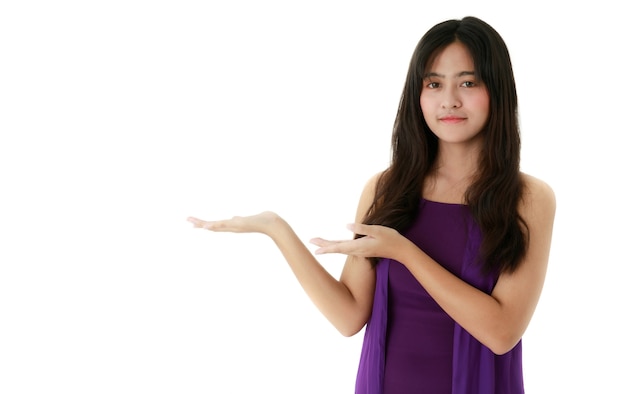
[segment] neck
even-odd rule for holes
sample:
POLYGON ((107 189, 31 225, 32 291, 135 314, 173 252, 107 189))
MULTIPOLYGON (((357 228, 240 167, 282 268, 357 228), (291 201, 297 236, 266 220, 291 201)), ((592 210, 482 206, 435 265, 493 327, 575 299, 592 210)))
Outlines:
POLYGON ((468 149, 467 146, 463 147, 459 145, 447 144, 441 144, 439 148, 435 162, 431 171, 425 180, 423 195, 424 198, 436 201, 454 203, 466 203, 465 198, 465 193, 467 189, 473 182, 478 169, 479 148, 468 149))
POLYGON ((476 173, 478 169, 479 147, 475 145, 472 147, 462 146, 451 144, 442 144, 439 148, 435 162, 432 171, 434 176, 442 176, 449 179, 458 181, 472 178, 476 173))

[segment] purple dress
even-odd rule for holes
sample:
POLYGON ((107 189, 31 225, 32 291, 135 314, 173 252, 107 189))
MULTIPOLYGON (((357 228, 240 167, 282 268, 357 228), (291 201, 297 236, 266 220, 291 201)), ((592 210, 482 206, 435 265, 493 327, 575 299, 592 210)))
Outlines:
MULTIPOLYGON (((521 341, 508 353, 498 356, 475 339, 444 312, 403 265, 393 260, 382 259, 376 267, 376 286, 372 313, 366 329, 356 383, 356 394, 410 394, 415 393, 440 394, 524 394, 522 370, 522 354, 521 341)), ((417 218, 404 235, 445 268, 468 283, 488 294, 496 284, 498 274, 482 275, 477 257, 481 239, 481 233, 467 206, 422 200, 417 218)))

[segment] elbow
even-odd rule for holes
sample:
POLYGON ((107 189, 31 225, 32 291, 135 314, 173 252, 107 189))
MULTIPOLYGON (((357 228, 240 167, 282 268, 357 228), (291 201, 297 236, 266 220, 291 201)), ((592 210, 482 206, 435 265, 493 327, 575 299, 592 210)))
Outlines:
POLYGON ((339 332, 345 337, 351 337, 355 335, 361 331, 364 326, 364 324, 360 325, 352 325, 348 326, 348 325, 341 327, 336 327, 339 332))
POLYGON ((504 355, 509 352, 516 346, 519 341, 512 345, 510 344, 501 344, 489 347, 490 349, 494 354, 499 356, 504 355))
POLYGON ((339 331, 342 336, 347 337, 351 337, 357 334, 366 326, 371 314, 371 305, 366 308, 359 307, 355 303, 351 308, 343 309, 339 313, 332 317, 328 317, 333 326, 339 331))
POLYGON ((521 339, 518 335, 513 335, 501 334, 503 335, 494 336, 489 342, 484 344, 487 347, 496 355, 503 355, 509 352, 518 345, 521 339))
POLYGON ((351 337, 359 333, 365 326, 369 317, 370 316, 362 316, 360 317, 353 317, 353 319, 346 319, 341 321, 334 324, 335 328, 339 331, 342 336, 347 337, 351 337))
POLYGON ((338 328, 339 331, 344 337, 349 338, 354 336, 360 332, 363 327, 359 327, 361 328, 338 328))

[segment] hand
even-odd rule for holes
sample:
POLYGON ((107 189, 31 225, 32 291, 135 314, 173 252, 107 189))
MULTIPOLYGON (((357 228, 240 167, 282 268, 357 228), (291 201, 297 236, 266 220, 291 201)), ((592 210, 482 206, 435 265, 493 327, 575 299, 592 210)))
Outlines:
POLYGON ((240 216, 235 216, 231 219, 215 221, 206 221, 194 217, 190 217, 186 220, 194 224, 194 227, 201 228, 216 232, 250 233, 261 233, 269 235, 269 232, 272 230, 273 226, 279 222, 280 218, 277 214, 268 211, 255 215, 242 217, 240 216))
POLYGON ((331 241, 320 238, 314 238, 310 242, 320 247, 315 252, 316 254, 337 253, 362 257, 367 257, 388 258, 398 260, 398 255, 405 243, 410 241, 399 233, 394 229, 388 227, 377 225, 352 224, 347 227, 356 234, 364 235, 363 237, 350 240, 331 241))

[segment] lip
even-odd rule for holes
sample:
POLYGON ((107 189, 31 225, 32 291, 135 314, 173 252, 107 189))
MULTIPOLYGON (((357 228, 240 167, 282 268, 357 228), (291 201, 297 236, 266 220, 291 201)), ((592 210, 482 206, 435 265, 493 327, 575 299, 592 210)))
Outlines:
POLYGON ((457 116, 447 115, 448 116, 444 116, 439 119, 441 122, 449 124, 454 124, 459 123, 465 120, 467 118, 457 116))

